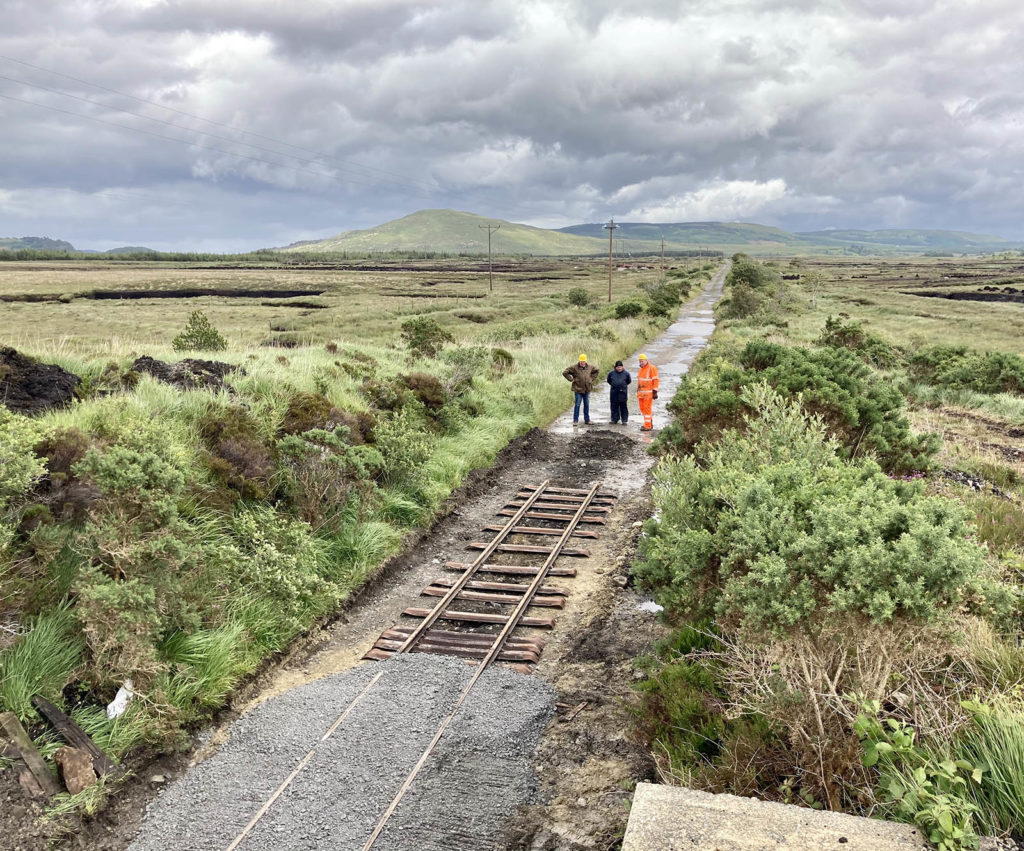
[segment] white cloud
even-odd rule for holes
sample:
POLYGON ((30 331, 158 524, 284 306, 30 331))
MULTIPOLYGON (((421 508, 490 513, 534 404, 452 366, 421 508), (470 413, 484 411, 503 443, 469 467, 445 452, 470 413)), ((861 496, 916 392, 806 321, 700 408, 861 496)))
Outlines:
MULTIPOLYGON (((778 178, 767 181, 719 181, 688 192, 649 199, 631 209, 620 218, 630 221, 651 222, 704 221, 713 220, 751 220, 768 205, 785 197, 787 193, 786 181, 778 178)), ((613 197, 612 202, 648 198, 648 193, 636 185, 622 189, 613 197)))

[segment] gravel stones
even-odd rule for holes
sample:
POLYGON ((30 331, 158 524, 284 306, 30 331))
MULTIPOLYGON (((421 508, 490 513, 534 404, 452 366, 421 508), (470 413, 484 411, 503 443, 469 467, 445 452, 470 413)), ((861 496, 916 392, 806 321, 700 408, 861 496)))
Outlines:
MULTIPOLYGON (((412 653, 314 681, 260 705, 231 725, 229 741, 214 755, 167 788, 151 806, 131 851, 191 851, 226 848, 314 745, 318 752, 238 847, 239 851, 272 848, 283 851, 322 849, 360 850, 473 673, 473 668, 456 659, 412 653), (380 670, 384 673, 325 742, 319 740, 380 670)), ((496 668, 483 674, 374 846, 379 851, 484 849, 496 847, 504 820, 519 806, 531 801, 536 787, 530 762, 538 739, 554 710, 554 694, 549 686, 533 678, 496 668)))

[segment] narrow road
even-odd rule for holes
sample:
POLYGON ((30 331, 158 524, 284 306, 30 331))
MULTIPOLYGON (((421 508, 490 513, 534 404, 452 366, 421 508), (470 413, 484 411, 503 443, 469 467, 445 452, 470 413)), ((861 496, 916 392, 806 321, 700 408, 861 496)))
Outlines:
MULTIPOLYGON (((650 771, 645 756, 627 736, 628 722, 619 695, 628 694, 634 657, 661 633, 656 617, 637 607, 641 599, 623 584, 641 520, 649 515, 649 434, 639 432, 639 417, 626 427, 606 425, 573 430, 570 410, 544 431, 535 431, 512 443, 492 467, 459 489, 457 508, 399 560, 312 647, 286 665, 229 729, 226 743, 171 784, 151 806, 130 848, 134 851, 255 851, 259 849, 361 849, 473 670, 457 659, 415 653, 368 664, 358 661, 383 630, 398 622, 405 607, 426 605, 419 592, 440 575, 445 560, 466 561, 466 549, 520 485, 544 481, 576 488, 600 481, 621 496, 576 577, 565 582, 572 589, 532 677, 499 668, 486 671, 373 848, 382 851, 479 851, 492 848, 575 849, 607 847, 607 833, 622 827, 631 783, 650 771), (580 708, 570 722, 552 720, 566 706, 580 708), (277 798, 273 796, 301 763, 302 769, 277 798)), ((666 422, 665 405, 713 330, 712 306, 721 295, 726 267, 681 310, 678 321, 644 350, 660 371, 661 387, 654 414, 656 428, 666 422)), ((594 400, 600 415, 607 416, 607 396, 594 400)))

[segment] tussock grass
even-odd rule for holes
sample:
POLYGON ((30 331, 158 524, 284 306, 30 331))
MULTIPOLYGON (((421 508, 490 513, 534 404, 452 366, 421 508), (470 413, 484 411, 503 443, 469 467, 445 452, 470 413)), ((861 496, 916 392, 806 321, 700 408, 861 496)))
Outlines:
POLYGON ((78 635, 76 618, 69 605, 62 604, 28 621, 28 630, 14 645, 0 654, 0 705, 13 712, 23 721, 34 719, 37 715, 30 698, 37 695, 58 703, 65 684, 70 681, 81 661, 83 643, 78 635))
POLYGON ((998 704, 989 711, 976 714, 974 728, 965 733, 958 745, 959 754, 986 768, 979 783, 969 787, 973 799, 980 809, 979 819, 986 832, 994 835, 1012 833, 1018 836, 1024 833, 1024 711, 1018 706, 998 704))

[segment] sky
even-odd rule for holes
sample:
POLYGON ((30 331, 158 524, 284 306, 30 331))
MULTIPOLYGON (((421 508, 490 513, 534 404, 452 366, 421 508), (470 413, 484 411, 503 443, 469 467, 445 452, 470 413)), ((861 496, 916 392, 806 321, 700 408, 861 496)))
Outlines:
POLYGON ((546 227, 602 221, 747 221, 798 231, 832 228, 934 228, 966 230, 1024 240, 1024 50, 1024 4, 1011 0, 297 0, 0 0, 0 236, 50 236, 92 250, 139 244, 162 250, 246 251, 367 228, 425 208, 449 208, 546 227))

